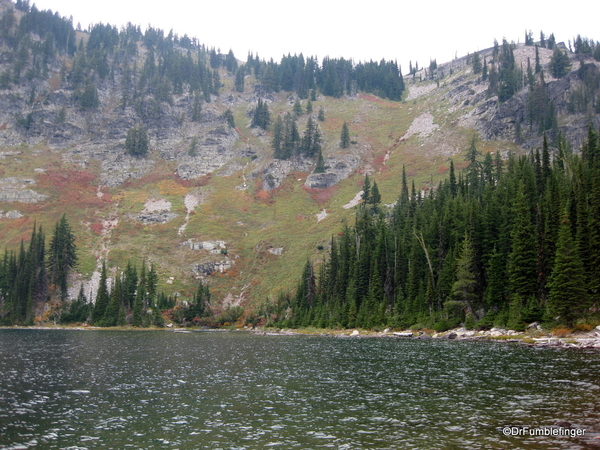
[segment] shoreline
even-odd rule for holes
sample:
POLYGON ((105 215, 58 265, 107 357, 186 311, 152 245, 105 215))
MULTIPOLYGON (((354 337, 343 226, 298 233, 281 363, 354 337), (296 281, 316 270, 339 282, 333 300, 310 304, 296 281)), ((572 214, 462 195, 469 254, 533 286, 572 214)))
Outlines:
POLYGON ((590 331, 577 331, 564 336, 555 336, 548 332, 544 332, 538 329, 519 332, 512 330, 497 328, 479 331, 462 328, 453 329, 443 332, 437 332, 417 330, 392 331, 388 329, 379 332, 375 331, 354 329, 338 330, 309 328, 305 329, 274 329, 269 328, 250 330, 254 333, 264 335, 296 335, 321 336, 343 338, 373 338, 377 337, 403 339, 426 340, 482 341, 517 343, 532 347, 570 348, 577 349, 591 349, 600 351, 600 326, 590 331))
POLYGON ((457 328, 441 332, 435 332, 431 330, 410 330, 396 331, 388 329, 377 331, 358 329, 320 329, 316 328, 282 329, 266 327, 220 328, 213 329, 190 327, 185 328, 181 327, 134 327, 128 326, 108 327, 53 325, 18 326, 1 326, 0 330, 61 330, 84 331, 128 331, 132 332, 147 331, 163 331, 179 333, 227 331, 244 331, 259 335, 272 336, 290 335, 299 336, 317 336, 343 338, 387 338, 425 340, 483 341, 518 343, 528 346, 537 347, 567 348, 600 350, 600 325, 589 331, 576 331, 563 336, 556 336, 537 328, 529 329, 524 332, 500 328, 493 328, 489 330, 467 330, 463 328, 457 328))

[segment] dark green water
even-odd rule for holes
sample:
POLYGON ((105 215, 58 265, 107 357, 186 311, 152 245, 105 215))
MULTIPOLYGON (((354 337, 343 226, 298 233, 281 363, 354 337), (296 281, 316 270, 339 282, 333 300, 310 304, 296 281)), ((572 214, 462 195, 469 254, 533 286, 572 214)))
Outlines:
POLYGON ((196 332, 192 333, 47 330, 0 330, 0 448, 5 449, 320 449, 582 449, 599 444, 600 423, 600 353, 532 348, 504 343, 401 340, 390 338, 354 339, 295 336, 258 336, 242 332, 196 332), (586 432, 584 437, 503 436, 503 426, 551 427, 561 419, 586 432))

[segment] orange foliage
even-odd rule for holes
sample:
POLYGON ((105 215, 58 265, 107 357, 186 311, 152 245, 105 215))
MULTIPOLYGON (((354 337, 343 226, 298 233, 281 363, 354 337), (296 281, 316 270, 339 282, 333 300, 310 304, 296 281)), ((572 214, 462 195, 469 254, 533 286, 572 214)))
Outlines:
POLYGON ((272 199, 271 198, 271 194, 269 191, 262 189, 258 191, 257 191, 255 195, 255 198, 258 200, 264 200, 264 201, 272 199))
POLYGON ((97 190, 97 180, 95 175, 84 170, 66 169, 63 168, 59 169, 50 169, 39 176, 39 187, 54 189, 59 193, 61 203, 80 206, 86 205, 93 206, 100 206, 105 203, 105 199, 98 198, 96 194, 97 190))
POLYGON ((331 199, 338 190, 338 186, 336 185, 330 187, 326 189, 312 189, 307 187, 303 184, 302 188, 311 195, 312 200, 319 204, 325 203, 331 199))
POLYGON ((188 194, 188 188, 184 187, 179 183, 174 180, 170 179, 159 181, 158 185, 159 193, 162 195, 180 195, 182 196, 188 194))
POLYGON ((553 328, 552 331, 552 335, 556 336, 557 337, 564 337, 571 333, 572 329, 569 328, 564 326, 558 326, 560 327, 553 328))
POLYGON ((394 103, 387 101, 373 95, 361 94, 359 94, 359 98, 363 99, 364 100, 376 103, 388 106, 393 105, 394 105, 394 103))
POLYGON ((444 165, 440 165, 438 168, 438 174, 443 174, 449 171, 449 167, 448 167, 444 165))
POLYGON ((579 323, 575 324, 575 330, 577 331, 581 331, 586 332, 591 331, 594 327, 593 325, 586 323, 579 323))

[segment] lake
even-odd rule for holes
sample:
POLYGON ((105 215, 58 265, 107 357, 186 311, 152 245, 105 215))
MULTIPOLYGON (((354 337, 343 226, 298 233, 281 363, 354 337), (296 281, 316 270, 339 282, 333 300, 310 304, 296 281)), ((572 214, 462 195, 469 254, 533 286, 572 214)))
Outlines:
POLYGON ((310 336, 264 336, 245 332, 99 331, 2 329, 0 333, 0 449, 322 449, 579 449, 600 447, 600 352, 538 348, 506 343, 372 338, 341 338, 310 336), (554 425, 561 420, 572 423, 569 436, 542 435, 561 431, 554 425))

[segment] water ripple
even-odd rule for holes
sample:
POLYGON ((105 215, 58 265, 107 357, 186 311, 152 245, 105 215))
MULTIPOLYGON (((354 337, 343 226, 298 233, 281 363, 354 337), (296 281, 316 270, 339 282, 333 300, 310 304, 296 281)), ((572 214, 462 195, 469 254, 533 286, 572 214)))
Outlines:
POLYGON ((529 448, 584 449, 600 431, 600 382, 600 354, 539 349, 493 343, 423 342, 388 339, 335 339, 294 336, 256 336, 245 333, 193 333, 86 331, 0 330, 0 449, 60 449, 115 448, 231 449, 298 448, 372 449, 529 448), (559 420, 571 422, 574 427, 586 429, 589 439, 540 437, 503 437, 502 426, 552 426, 559 420))

